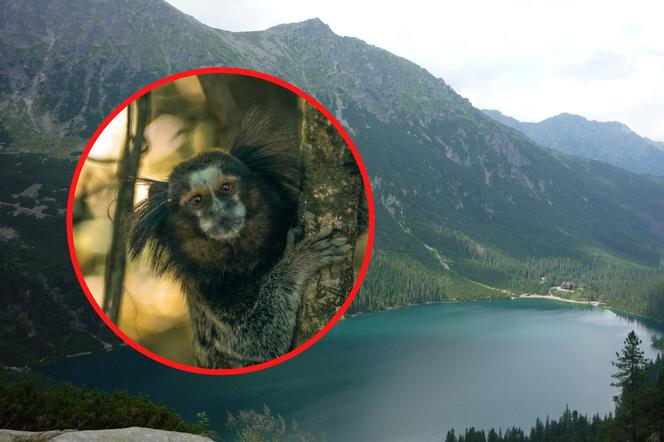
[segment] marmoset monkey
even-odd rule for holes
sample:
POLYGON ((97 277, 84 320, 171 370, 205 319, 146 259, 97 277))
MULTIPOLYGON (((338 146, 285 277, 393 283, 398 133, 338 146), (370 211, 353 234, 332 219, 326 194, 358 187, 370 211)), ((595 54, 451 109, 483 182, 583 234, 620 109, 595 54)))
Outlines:
POLYGON ((218 149, 207 151, 177 165, 166 182, 150 180, 149 196, 135 207, 128 221, 128 241, 130 257, 136 259, 146 247, 151 255, 151 263, 156 273, 170 272, 180 282, 190 310, 195 364, 207 368, 231 368, 257 364, 285 354, 292 349, 297 316, 304 287, 308 280, 322 268, 345 259, 351 247, 346 237, 330 230, 302 239, 301 229, 296 227, 301 167, 296 157, 297 149, 281 141, 258 141, 255 135, 240 138, 228 151, 218 149))

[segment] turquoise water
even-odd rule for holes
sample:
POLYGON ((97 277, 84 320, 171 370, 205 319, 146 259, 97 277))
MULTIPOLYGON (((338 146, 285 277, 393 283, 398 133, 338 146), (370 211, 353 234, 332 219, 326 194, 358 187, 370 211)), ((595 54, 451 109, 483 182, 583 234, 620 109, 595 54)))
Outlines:
POLYGON ((74 383, 110 389, 118 388, 145 393, 154 399, 163 401, 194 422, 196 412, 205 410, 216 430, 223 434, 227 412, 250 408, 259 410, 266 404, 290 421, 294 418, 304 430, 317 433, 324 432, 330 440, 441 440, 449 428, 522 426, 529 429, 537 417, 558 417, 566 405, 588 414, 605 414, 612 410, 611 363, 628 332, 633 328, 642 339, 647 356, 654 357, 656 352, 649 346, 651 334, 663 334, 662 325, 626 318, 604 309, 539 300, 515 300, 417 306, 360 316, 342 321, 314 347, 285 363, 267 370, 242 376, 214 377, 190 374, 160 365, 127 348, 116 351, 68 359, 46 368, 47 373, 74 383))

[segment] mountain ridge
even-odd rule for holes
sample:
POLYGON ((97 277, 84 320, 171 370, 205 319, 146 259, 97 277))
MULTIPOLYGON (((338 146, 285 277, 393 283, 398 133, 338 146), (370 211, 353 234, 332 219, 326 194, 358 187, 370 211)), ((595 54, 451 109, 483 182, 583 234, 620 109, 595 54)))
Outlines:
POLYGON ((557 150, 564 153, 575 155, 604 162, 637 173, 664 176, 664 151, 661 143, 639 135, 622 122, 614 121, 602 121, 590 120, 582 116, 570 113, 563 113, 550 117, 538 122, 523 122, 503 114, 499 111, 484 109, 484 113, 502 124, 520 131, 537 143, 557 150))
MULTIPOLYGON (((552 282, 573 279, 585 282, 588 295, 625 309, 654 316, 664 315, 664 307, 654 294, 664 265, 664 179, 640 176, 603 163, 566 155, 534 143, 530 138, 487 117, 445 83, 412 62, 354 38, 338 36, 319 20, 270 27, 266 30, 235 33, 207 27, 158 0, 119 1, 109 10, 109 3, 90 0, 75 0, 65 11, 57 4, 29 0, 5 2, 0 8, 0 55, 4 61, 0 69, 0 123, 11 139, 10 149, 64 154, 81 150, 85 140, 111 110, 137 89, 175 71, 214 65, 241 66, 278 76, 309 92, 326 106, 350 132, 369 172, 376 203, 376 249, 366 282, 352 309, 361 312, 409 303, 506 296, 511 293, 547 291, 540 278, 552 282), (614 281, 618 274, 626 284, 614 281)), ((23 219, 7 211, 0 213, 0 222, 16 230, 22 238, 30 238, 23 219)), ((68 302, 86 302, 78 287, 73 287, 68 302)), ((71 273, 68 258, 58 262, 58 273, 71 273)), ((0 201, 22 190, 14 189, 0 196, 0 201)), ((64 218, 57 218, 64 234, 64 218)), ((57 185, 67 187, 66 176, 57 185)), ((30 278, 27 267, 21 275, 30 278)))

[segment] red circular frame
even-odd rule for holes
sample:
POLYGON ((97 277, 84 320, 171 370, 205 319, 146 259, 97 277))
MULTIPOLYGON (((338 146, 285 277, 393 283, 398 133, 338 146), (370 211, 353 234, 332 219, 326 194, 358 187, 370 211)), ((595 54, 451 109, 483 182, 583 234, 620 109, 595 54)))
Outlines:
POLYGON ((368 269, 374 238, 375 218, 373 197, 367 172, 360 156, 349 135, 333 115, 309 94, 285 81, 270 75, 246 69, 226 67, 210 67, 184 71, 165 77, 141 89, 129 97, 108 116, 97 129, 87 144, 76 167, 70 186, 67 207, 66 226, 70 257, 78 280, 89 302, 107 326, 127 344, 144 355, 165 365, 188 372, 211 375, 230 375, 254 372, 274 366, 288 360, 306 350, 326 334, 343 315, 355 298, 368 269), (102 132, 120 112, 141 96, 154 89, 180 78, 205 74, 231 74, 249 76, 267 81, 287 89, 301 97, 323 114, 334 126, 341 135, 352 153, 360 171, 366 193, 369 216, 368 237, 365 256, 358 276, 349 295, 341 307, 327 324, 306 342, 289 352, 272 360, 246 367, 227 369, 210 369, 181 364, 161 356, 143 347, 131 339, 114 324, 97 303, 84 279, 76 254, 73 237, 73 212, 74 196, 82 168, 92 147, 102 132))

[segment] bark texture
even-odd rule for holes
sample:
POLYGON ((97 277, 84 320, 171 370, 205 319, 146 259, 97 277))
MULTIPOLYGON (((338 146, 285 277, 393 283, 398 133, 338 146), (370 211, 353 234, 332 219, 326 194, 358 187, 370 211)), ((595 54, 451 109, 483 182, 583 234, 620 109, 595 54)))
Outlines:
MULTIPOLYGON (((361 208, 362 182, 358 167, 349 148, 336 129, 326 117, 308 103, 303 104, 300 144, 301 162, 303 168, 299 209, 299 219, 306 235, 314 234, 325 228, 332 228, 341 232, 348 237, 351 244, 355 245, 358 233, 358 215, 361 208)), ((295 336, 295 346, 305 342, 324 327, 341 306, 351 290, 354 282, 353 265, 354 250, 350 250, 345 261, 322 271, 309 284, 304 293, 295 336)))

